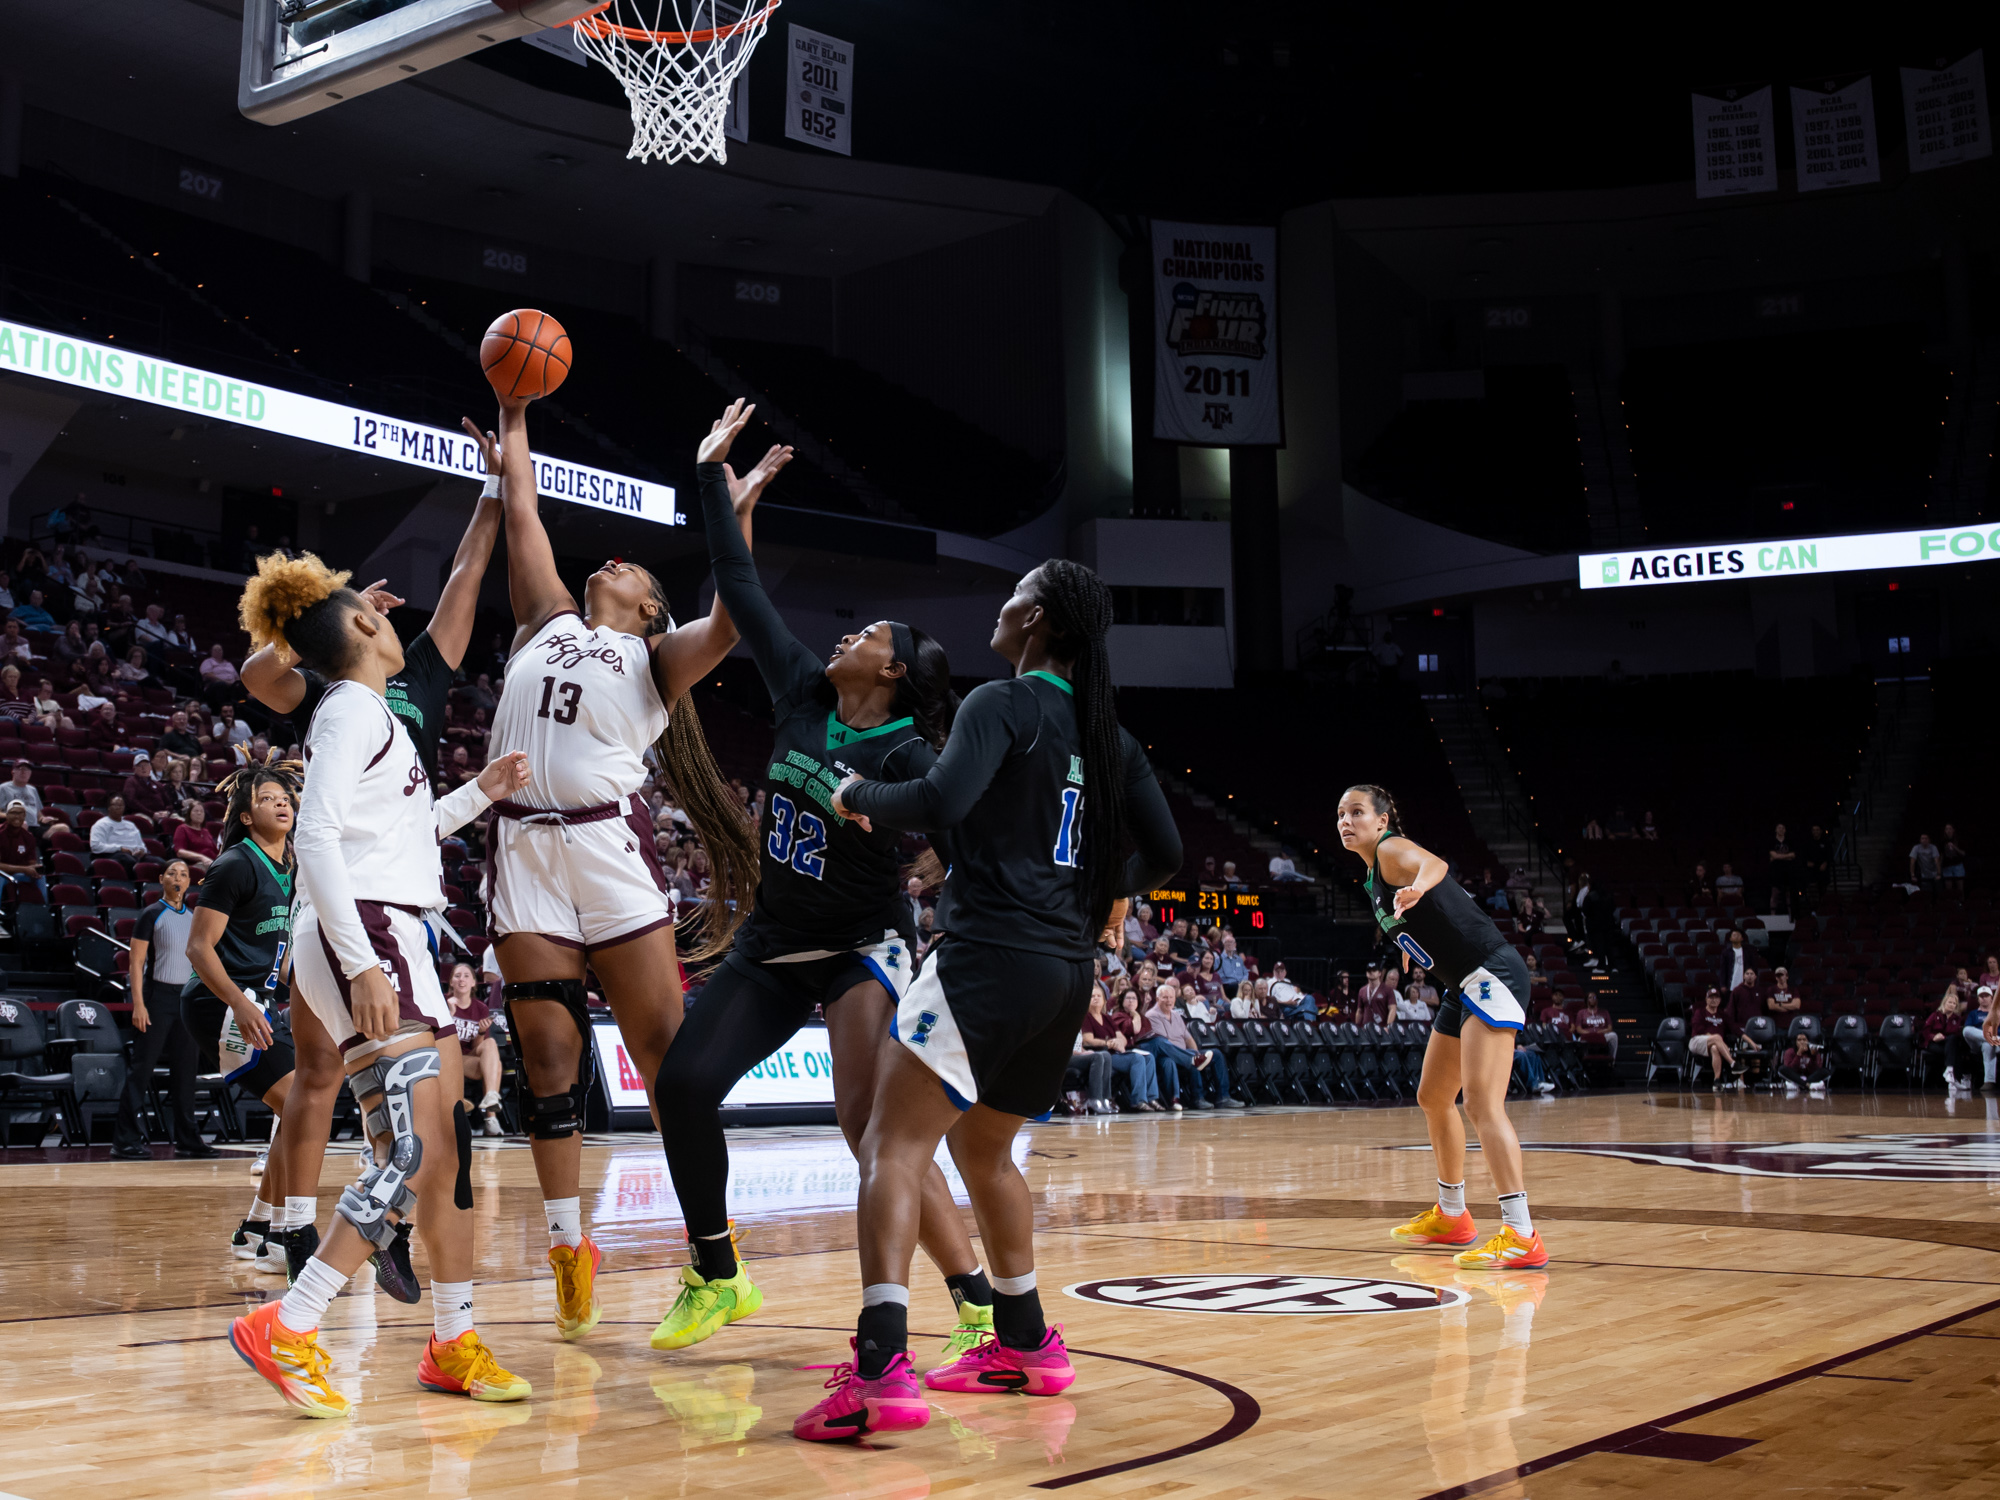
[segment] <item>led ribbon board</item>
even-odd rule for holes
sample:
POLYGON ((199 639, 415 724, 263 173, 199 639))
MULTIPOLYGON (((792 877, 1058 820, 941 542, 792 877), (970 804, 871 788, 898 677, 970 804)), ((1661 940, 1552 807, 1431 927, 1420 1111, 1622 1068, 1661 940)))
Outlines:
POLYGON ((1646 549, 1621 553, 1579 555, 1578 587, 1588 590, 1666 584, 1775 578, 1872 570, 1913 568, 2000 559, 2000 528, 1989 523, 1970 527, 1938 527, 1925 530, 1734 543, 1688 548, 1646 549))
MULTIPOLYGON (((0 369, 186 412, 361 455, 468 478, 482 478, 486 472, 478 445, 463 433, 412 423, 376 412, 241 380, 0 319, 0 369)), ((686 524, 677 508, 675 488, 564 461, 534 457, 538 489, 544 495, 662 525, 686 524)))

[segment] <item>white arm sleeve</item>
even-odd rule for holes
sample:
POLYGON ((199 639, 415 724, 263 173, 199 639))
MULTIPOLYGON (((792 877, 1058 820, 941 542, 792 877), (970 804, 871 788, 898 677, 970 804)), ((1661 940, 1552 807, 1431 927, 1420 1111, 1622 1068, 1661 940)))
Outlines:
POLYGON ((441 840, 483 813, 492 803, 493 799, 486 795, 475 779, 466 783, 436 803, 437 836, 441 840))
POLYGON ((378 962, 357 910, 340 838, 359 782, 384 733, 385 715, 376 711, 365 688, 332 693, 315 715, 306 746, 309 764, 294 839, 298 862, 298 882, 345 974, 350 980, 378 962))

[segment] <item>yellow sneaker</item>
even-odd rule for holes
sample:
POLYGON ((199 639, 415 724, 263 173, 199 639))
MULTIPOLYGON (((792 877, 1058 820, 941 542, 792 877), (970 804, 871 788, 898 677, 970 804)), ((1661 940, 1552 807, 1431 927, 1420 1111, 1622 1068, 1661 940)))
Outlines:
POLYGON ((1455 1216, 1445 1214, 1441 1207, 1435 1204, 1410 1221, 1391 1230, 1390 1237, 1401 1244, 1421 1246, 1460 1246, 1472 1244, 1477 1238, 1475 1222, 1469 1211, 1455 1216))
POLYGON ((704 1341, 728 1325, 759 1311, 763 1298, 739 1258, 735 1276, 705 1281, 692 1264, 681 1268, 682 1291, 650 1336, 651 1346, 657 1350, 681 1349, 704 1341))
POLYGON ((314 1417, 327 1418, 349 1415, 349 1400, 327 1382, 331 1359, 316 1343, 316 1331, 294 1332, 278 1321, 279 1302, 274 1300, 233 1321, 229 1337, 236 1352, 259 1374, 269 1381, 286 1401, 314 1417))
POLYGON ((504 1402, 524 1400, 533 1393, 531 1383, 501 1368, 475 1331, 468 1331, 449 1343, 441 1343, 432 1335, 420 1364, 418 1378, 423 1388, 448 1394, 464 1394, 477 1401, 504 1402))
POLYGON ((993 1333, 993 1309, 966 1301, 958 1304, 959 1320, 943 1351, 943 1365, 948 1366, 970 1350, 984 1342, 987 1336, 993 1333))
POLYGON ((1504 1224, 1501 1230, 1475 1249, 1464 1251, 1453 1257, 1460 1269, 1471 1271, 1516 1270, 1537 1270, 1548 1266, 1549 1258, 1537 1231, 1525 1238, 1504 1224))
POLYGON ((595 1277, 604 1257, 589 1236, 584 1236, 579 1247, 555 1246, 548 1252, 548 1260, 557 1280, 556 1324, 560 1335, 565 1340, 576 1339, 593 1329, 602 1318, 602 1309, 595 1292, 595 1277))

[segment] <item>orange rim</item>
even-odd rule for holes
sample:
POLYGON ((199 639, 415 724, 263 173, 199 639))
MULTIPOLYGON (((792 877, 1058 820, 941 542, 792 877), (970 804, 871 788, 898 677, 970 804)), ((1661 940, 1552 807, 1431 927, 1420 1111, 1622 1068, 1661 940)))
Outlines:
POLYGON ((602 19, 602 13, 610 8, 611 0, 606 0, 606 4, 571 23, 576 28, 601 39, 615 35, 629 41, 668 46, 711 43, 763 24, 783 0, 770 0, 760 11, 728 26, 688 32, 663 32, 628 26, 602 19))

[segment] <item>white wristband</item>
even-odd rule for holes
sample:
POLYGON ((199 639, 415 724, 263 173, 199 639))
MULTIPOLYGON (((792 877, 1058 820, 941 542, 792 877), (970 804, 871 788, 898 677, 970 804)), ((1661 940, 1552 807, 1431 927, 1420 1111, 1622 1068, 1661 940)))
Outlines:
POLYGON ((482 491, 481 498, 498 498, 501 493, 501 475, 489 475, 484 484, 482 491))

